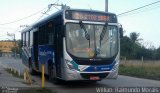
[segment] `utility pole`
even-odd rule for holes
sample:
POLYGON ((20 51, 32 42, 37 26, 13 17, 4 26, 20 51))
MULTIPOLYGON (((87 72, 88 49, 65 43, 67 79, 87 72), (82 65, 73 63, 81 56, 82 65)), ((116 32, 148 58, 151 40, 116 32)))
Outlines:
POLYGON ((105 0, 105 12, 108 12, 108 0, 105 0))
POLYGON ((15 47, 14 51, 15 55, 14 53, 15 57, 15 59, 17 54, 16 53, 17 44, 16 43, 15 34, 13 34, 14 41, 15 47))

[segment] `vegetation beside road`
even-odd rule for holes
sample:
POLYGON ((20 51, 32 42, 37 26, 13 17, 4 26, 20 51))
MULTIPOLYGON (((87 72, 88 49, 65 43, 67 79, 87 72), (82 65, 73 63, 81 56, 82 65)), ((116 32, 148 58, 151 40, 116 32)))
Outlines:
MULTIPOLYGON (((39 88, 28 88, 30 89, 23 90, 19 90, 18 93, 26 93, 26 91, 29 93, 57 93, 50 90, 51 89, 43 88, 45 89, 39 88)), ((12 70, 8 68, 4 69, 9 73, 13 75, 12 76, 19 78, 23 78, 23 76, 22 75, 18 75, 20 74, 16 71, 12 69, 12 70)), ((34 79, 33 82, 35 82, 34 79)), ((26 84, 28 84, 27 82, 26 84)))
POLYGON ((130 76, 134 77, 143 78, 156 80, 160 80, 160 62, 156 61, 155 62, 151 61, 153 62, 149 61, 151 62, 147 61, 148 62, 135 61, 131 60, 133 61, 121 62, 119 70, 119 74, 122 75, 130 76))
POLYGON ((144 42, 142 38, 140 37, 140 33, 134 32, 132 32, 131 31, 130 36, 123 36, 125 37, 121 38, 120 43, 120 51, 121 59, 133 60, 137 59, 135 60, 142 60, 140 59, 147 60, 160 60, 160 46, 156 48, 156 47, 153 46, 151 42, 144 42))
POLYGON ((29 93, 57 93, 50 90, 51 89, 48 89, 44 88, 46 89, 38 88, 29 88, 31 89, 23 90, 18 91, 18 93, 26 93, 26 91, 29 93))
POLYGON ((12 69, 6 68, 6 71, 14 76, 14 77, 23 78, 23 75, 19 75, 18 71, 16 71, 12 69))

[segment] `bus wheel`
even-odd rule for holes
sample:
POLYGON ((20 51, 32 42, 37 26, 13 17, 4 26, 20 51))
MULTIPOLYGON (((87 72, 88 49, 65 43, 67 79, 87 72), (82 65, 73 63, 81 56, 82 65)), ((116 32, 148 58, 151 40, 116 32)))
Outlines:
POLYGON ((55 65, 52 64, 54 63, 49 63, 48 66, 48 74, 49 80, 53 82, 55 84, 59 84, 59 80, 56 76, 56 72, 55 65))
POLYGON ((56 84, 60 84, 61 82, 61 81, 58 77, 57 79, 56 72, 56 68, 57 67, 53 66, 53 83, 56 84))
POLYGON ((36 73, 35 69, 34 71, 33 69, 30 58, 29 60, 29 72, 31 75, 35 75, 36 73))
POLYGON ((51 82, 53 79, 53 64, 52 63, 48 63, 48 77, 51 82))

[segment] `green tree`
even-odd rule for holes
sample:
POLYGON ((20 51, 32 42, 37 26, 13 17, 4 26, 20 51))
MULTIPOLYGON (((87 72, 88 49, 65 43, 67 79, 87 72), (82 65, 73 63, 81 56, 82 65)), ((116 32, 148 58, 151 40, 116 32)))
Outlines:
POLYGON ((12 48, 12 52, 15 53, 16 50, 16 54, 19 54, 21 56, 22 49, 20 48, 22 48, 21 41, 22 40, 16 40, 16 46, 12 48))
POLYGON ((143 39, 139 38, 140 34, 135 32, 131 32, 133 33, 130 33, 130 37, 125 36, 122 38, 121 39, 121 43, 120 47, 121 45, 120 51, 121 49, 121 57, 126 57, 128 59, 136 59, 140 60, 142 57, 143 55, 144 60, 153 60, 158 59, 159 61, 160 57, 160 47, 157 49, 154 48, 154 46, 149 48, 147 48, 140 43, 139 41, 143 39))
POLYGON ((122 38, 121 37, 121 42, 120 46, 122 47, 120 47, 121 53, 122 58, 123 57, 132 58, 131 54, 133 50, 133 43, 129 37, 125 36, 122 38))
POLYGON ((160 60, 160 46, 158 49, 157 47, 156 54, 156 59, 160 60))
POLYGON ((130 40, 131 38, 132 42, 135 42, 133 43, 140 41, 138 40, 142 40, 139 38, 140 34, 141 33, 131 32, 130 35, 130 40))

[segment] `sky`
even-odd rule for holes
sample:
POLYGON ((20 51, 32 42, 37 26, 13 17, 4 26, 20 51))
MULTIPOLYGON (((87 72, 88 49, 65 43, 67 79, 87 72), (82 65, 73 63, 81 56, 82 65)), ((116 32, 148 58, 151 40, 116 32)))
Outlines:
MULTIPOLYGON (((25 25, 31 25, 40 20, 57 11, 62 8, 58 7, 51 7, 50 11, 45 14, 43 13, 48 9, 48 5, 53 3, 57 1, 57 0, 0 0, 0 40, 13 40, 13 36, 7 36, 7 32, 11 34, 15 34, 17 40, 21 38, 20 33, 21 30, 25 28, 25 25)), ((160 13, 160 3, 158 3, 151 6, 141 9, 137 11, 131 12, 127 14, 120 16, 118 16, 118 20, 122 25, 125 31, 124 34, 125 35, 129 36, 131 32, 135 32, 140 33, 139 37, 144 39, 140 41, 143 45, 149 48, 153 47, 158 48, 160 45, 160 36, 159 38, 160 32, 160 27, 159 29, 160 21, 160 17, 159 19, 160 13)), ((109 11, 118 15, 119 14, 148 4, 158 1, 159 0, 108 0, 109 5, 108 9, 109 11)), ((71 7, 71 8, 84 9, 88 9, 104 11, 105 9, 105 0, 58 0, 58 4, 65 4, 71 7)))

